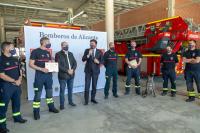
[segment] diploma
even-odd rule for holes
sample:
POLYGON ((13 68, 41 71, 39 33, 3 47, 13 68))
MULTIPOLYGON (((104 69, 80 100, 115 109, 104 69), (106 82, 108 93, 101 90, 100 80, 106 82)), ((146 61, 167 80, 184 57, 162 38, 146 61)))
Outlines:
POLYGON ((137 61, 136 60, 132 60, 131 62, 130 60, 131 67, 130 65, 129 68, 133 68, 131 66, 137 66, 137 61))
POLYGON ((58 72, 59 71, 58 67, 58 63, 54 62, 45 62, 45 68, 49 70, 49 72, 58 72))

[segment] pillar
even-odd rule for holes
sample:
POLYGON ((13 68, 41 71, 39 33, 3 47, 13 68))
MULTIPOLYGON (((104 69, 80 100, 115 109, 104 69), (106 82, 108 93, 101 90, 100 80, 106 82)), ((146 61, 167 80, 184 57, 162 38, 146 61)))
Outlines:
POLYGON ((108 43, 110 42, 114 42, 114 0, 105 0, 105 9, 106 17, 105 21, 106 23, 106 27, 107 37, 108 43))
POLYGON ((4 40, 5 42, 5 31, 4 18, 2 17, 0 17, 0 42, 1 44, 4 40))
POLYGON ((168 0, 168 17, 174 17, 175 15, 175 0, 168 0))

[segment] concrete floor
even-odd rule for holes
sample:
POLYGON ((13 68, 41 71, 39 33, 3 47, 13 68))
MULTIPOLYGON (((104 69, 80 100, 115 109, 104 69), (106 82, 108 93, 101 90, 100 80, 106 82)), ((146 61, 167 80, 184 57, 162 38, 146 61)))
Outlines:
MULTIPOLYGON (((172 98, 168 96, 163 97, 159 95, 155 98, 151 97, 143 98, 134 94, 134 92, 128 96, 123 96, 124 88, 124 77, 120 77, 119 82, 119 88, 121 88, 119 92, 121 98, 113 98, 111 94, 108 100, 103 100, 103 91, 99 90, 97 94, 98 106, 90 103, 87 107, 83 105, 83 94, 81 93, 74 95, 74 100, 78 107, 71 107, 66 104, 66 109, 58 114, 53 114, 48 112, 44 101, 42 102, 43 106, 41 113, 41 120, 35 122, 32 117, 32 104, 23 99, 22 106, 22 112, 24 117, 28 119, 28 123, 23 125, 13 123, 9 113, 8 127, 11 131, 11 133, 200 133, 200 103, 198 100, 193 103, 186 103, 184 100, 187 98, 182 96, 177 96, 176 98, 172 98)), ((178 78, 177 85, 179 90, 185 90, 185 83, 182 78, 178 78)), ((161 83, 162 79, 156 79, 157 83, 157 87, 161 87, 161 83)), ((58 98, 56 98, 56 104, 58 107, 59 103, 58 98)))

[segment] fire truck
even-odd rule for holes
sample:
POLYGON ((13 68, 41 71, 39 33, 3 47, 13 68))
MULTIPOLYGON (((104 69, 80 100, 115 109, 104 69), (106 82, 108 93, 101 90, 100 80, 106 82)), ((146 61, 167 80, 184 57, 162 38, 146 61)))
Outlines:
POLYGON ((120 58, 118 64, 118 68, 120 73, 125 73, 126 71, 125 55, 128 51, 130 48, 129 40, 134 39, 137 43, 138 44, 136 49, 140 51, 143 55, 143 61, 141 65, 141 69, 142 75, 147 75, 151 73, 155 73, 155 75, 161 75, 160 66, 161 68, 160 59, 160 55, 165 52, 165 50, 168 45, 172 46, 173 50, 173 52, 178 54, 179 60, 178 66, 176 68, 176 73, 178 74, 182 74, 184 69, 184 66, 181 55, 187 47, 188 41, 192 39, 196 40, 200 40, 200 28, 198 27, 194 27, 197 25, 192 25, 191 21, 185 20, 179 16, 175 16, 177 17, 168 18, 160 20, 137 26, 130 27, 128 28, 115 31, 115 44, 116 52, 119 54, 120 58))

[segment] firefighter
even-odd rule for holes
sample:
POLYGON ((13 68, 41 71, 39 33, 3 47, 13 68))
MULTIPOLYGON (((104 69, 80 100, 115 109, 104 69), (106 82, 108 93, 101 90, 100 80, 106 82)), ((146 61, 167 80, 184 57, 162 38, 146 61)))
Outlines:
POLYGON ((0 133, 6 133, 9 131, 6 126, 6 114, 8 106, 10 99, 12 102, 12 109, 14 122, 20 123, 24 123, 28 120, 23 119, 21 115, 20 109, 20 105, 21 87, 20 87, 22 80, 22 73, 20 69, 20 63, 18 59, 12 56, 16 54, 16 50, 14 49, 14 45, 9 42, 3 42, 1 46, 2 48, 2 54, 0 58, 0 76, 1 80, 0 97, 0 133))
POLYGON ((176 96, 176 74, 175 69, 178 62, 178 58, 176 54, 172 53, 172 48, 169 46, 168 45, 166 49, 167 51, 167 52, 163 54, 162 53, 160 64, 161 62, 161 70, 163 78, 163 92, 160 94, 163 96, 167 95, 168 90, 169 92, 168 85, 168 80, 170 80, 171 84, 171 96, 174 97, 176 96))
POLYGON ((140 95, 140 72, 139 67, 142 61, 142 56, 140 52, 135 49, 137 44, 136 43, 134 40, 131 40, 131 50, 129 51, 128 52, 125 57, 125 61, 127 64, 128 65, 127 70, 127 78, 125 88, 125 95, 128 95, 130 92, 131 82, 131 78, 134 77, 135 81, 135 91, 137 95, 140 95))
POLYGON ((51 46, 49 39, 50 38, 44 37, 43 36, 40 40, 40 44, 41 44, 40 48, 38 48, 32 51, 30 58, 29 66, 33 69, 36 70, 34 84, 34 91, 35 93, 33 103, 33 112, 35 121, 40 119, 40 104, 42 91, 44 85, 46 92, 46 102, 49 108, 49 112, 58 113, 60 112, 55 108, 54 103, 52 96, 53 91, 52 86, 53 82, 52 77, 52 73, 48 72, 48 69, 45 68, 45 62, 50 62, 51 60, 51 56, 49 51, 48 53, 48 50, 51 46))
POLYGON ((115 51, 114 43, 112 42, 109 43, 109 47, 110 49, 106 52, 105 53, 103 58, 104 60, 104 65, 106 69, 106 74, 105 72, 106 78, 106 82, 104 90, 105 98, 106 99, 108 99, 109 94, 109 90, 110 84, 111 79, 113 79, 113 89, 112 87, 113 96, 116 98, 118 98, 117 89, 117 81, 118 77, 117 64, 117 60, 118 56, 116 52, 115 51))
POLYGON ((195 40, 190 40, 189 42, 188 49, 183 55, 183 62, 187 63, 186 64, 184 74, 185 74, 185 78, 187 87, 188 95, 189 98, 185 100, 187 101, 185 102, 190 102, 195 101, 195 95, 196 97, 195 91, 193 85, 193 81, 195 81, 197 88, 198 93, 199 93, 198 97, 200 98, 200 50, 196 48, 196 44, 197 45, 195 40))

